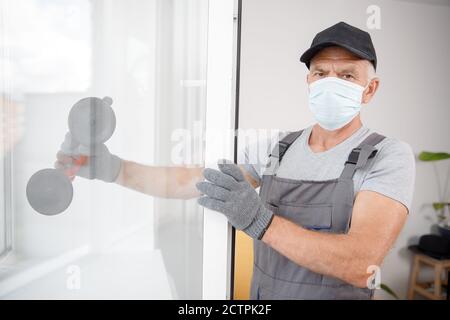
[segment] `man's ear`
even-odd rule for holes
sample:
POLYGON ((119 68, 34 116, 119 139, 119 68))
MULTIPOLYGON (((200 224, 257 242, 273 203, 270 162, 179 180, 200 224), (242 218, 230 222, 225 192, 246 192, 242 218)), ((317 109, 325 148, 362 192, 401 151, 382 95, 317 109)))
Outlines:
POLYGON ((362 98, 362 104, 366 104, 370 102, 373 97, 378 89, 380 82, 379 78, 373 78, 370 83, 369 85, 364 92, 362 98))

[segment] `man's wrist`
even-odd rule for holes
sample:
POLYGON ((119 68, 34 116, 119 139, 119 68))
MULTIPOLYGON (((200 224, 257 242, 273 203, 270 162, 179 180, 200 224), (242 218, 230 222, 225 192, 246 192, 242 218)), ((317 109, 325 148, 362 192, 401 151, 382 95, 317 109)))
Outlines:
POLYGON ((126 171, 127 161, 124 160, 119 158, 120 160, 120 165, 116 178, 111 182, 113 182, 120 185, 125 185, 126 175, 126 171))
POLYGON ((258 240, 259 240, 263 241, 261 240, 265 237, 264 236, 272 223, 273 220, 275 216, 276 215, 272 214, 269 222, 266 226, 261 233, 258 238, 258 240))
POLYGON ((276 228, 277 223, 279 223, 279 217, 273 215, 271 222, 267 227, 265 231, 260 240, 265 243, 269 245, 270 245, 271 240, 273 235, 273 233, 276 228))
POLYGON ((260 209, 260 211, 254 221, 247 228, 243 230, 245 232, 251 237, 257 240, 261 240, 261 239, 272 221, 274 214, 269 210, 263 206, 260 209))
POLYGON ((122 167, 122 162, 123 162, 121 158, 113 154, 111 155, 110 172, 110 176, 106 177, 105 181, 111 183, 116 181, 121 171, 122 167))

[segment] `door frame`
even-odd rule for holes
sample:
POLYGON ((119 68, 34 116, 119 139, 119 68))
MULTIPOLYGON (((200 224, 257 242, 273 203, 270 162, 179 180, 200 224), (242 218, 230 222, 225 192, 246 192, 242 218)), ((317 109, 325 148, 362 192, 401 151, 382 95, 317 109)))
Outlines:
MULTIPOLYGON (((205 167, 217 168, 217 159, 236 159, 236 140, 235 130, 237 126, 238 77, 239 47, 239 17, 240 0, 209 0, 208 25, 208 39, 206 116, 205 141, 205 167)), ((224 215, 205 208, 204 213, 203 246, 203 272, 202 295, 203 299, 232 299, 234 254, 234 230, 224 215)))

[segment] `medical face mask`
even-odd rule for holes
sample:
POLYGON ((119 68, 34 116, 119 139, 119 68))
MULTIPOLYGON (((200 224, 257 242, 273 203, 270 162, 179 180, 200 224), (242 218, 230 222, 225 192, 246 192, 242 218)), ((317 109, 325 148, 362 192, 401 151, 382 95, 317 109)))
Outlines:
POLYGON ((360 111, 363 93, 367 87, 363 87, 357 84, 334 77, 328 77, 315 81, 309 85, 309 107, 320 126, 327 130, 333 131, 343 127, 356 117, 360 111))

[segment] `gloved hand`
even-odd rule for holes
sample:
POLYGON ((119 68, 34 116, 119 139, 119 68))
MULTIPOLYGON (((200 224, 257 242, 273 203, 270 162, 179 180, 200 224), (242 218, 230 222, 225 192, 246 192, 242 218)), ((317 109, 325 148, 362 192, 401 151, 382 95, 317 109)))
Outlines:
POLYGON ((75 175, 89 179, 97 179, 106 182, 114 182, 118 177, 121 167, 122 160, 118 157, 110 153, 107 147, 103 143, 88 147, 81 145, 71 137, 70 131, 68 132, 65 137, 60 149, 56 156, 57 160, 54 165, 56 169, 62 169, 72 180, 75 175))
POLYGON ((218 211, 224 214, 235 228, 242 230, 254 239, 261 239, 271 222, 274 214, 264 206, 259 196, 252 186, 246 181, 241 171, 237 165, 233 163, 223 163, 223 161, 219 161, 219 167, 220 171, 208 168, 204 169, 203 174, 208 181, 203 181, 196 184, 197 189, 204 195, 198 199, 198 203, 203 206, 212 210, 218 211))

